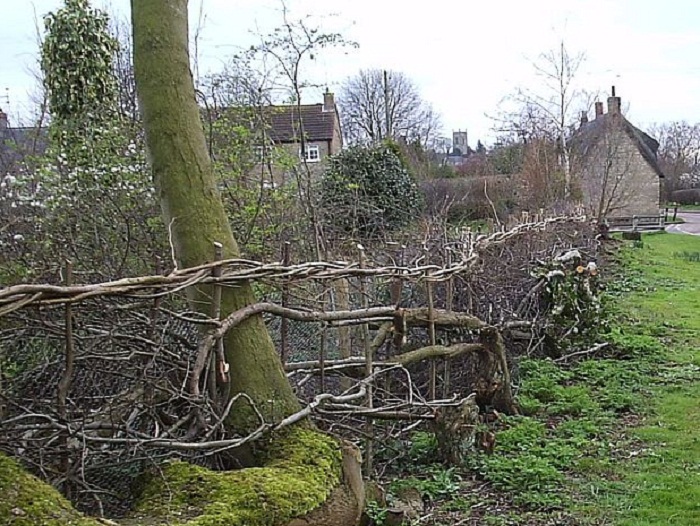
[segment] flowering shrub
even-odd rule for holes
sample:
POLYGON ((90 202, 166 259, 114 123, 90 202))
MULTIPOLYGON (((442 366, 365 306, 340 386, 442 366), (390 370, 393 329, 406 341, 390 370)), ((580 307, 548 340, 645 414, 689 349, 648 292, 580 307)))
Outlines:
POLYGON ((46 154, 23 159, 15 173, 0 175, 0 281, 4 284, 37 280, 56 282, 66 259, 71 260, 76 274, 83 283, 153 272, 156 258, 167 254, 167 234, 161 220, 145 157, 139 125, 120 115, 114 64, 117 42, 109 33, 107 14, 91 7, 87 0, 66 0, 62 8, 44 18, 46 31, 41 48, 41 64, 51 117, 46 154))
POLYGON ((127 131, 112 129, 102 135, 120 136, 119 143, 112 142, 113 155, 106 155, 107 149, 96 149, 92 160, 78 165, 70 163, 64 151, 52 148, 41 158, 26 159, 18 173, 3 175, 0 181, 0 258, 0 280, 5 284, 42 279, 54 282, 66 258, 71 260, 82 281, 108 279, 152 271, 156 257, 167 253, 164 243, 167 239, 152 186, 141 142, 135 134, 126 141, 127 131))

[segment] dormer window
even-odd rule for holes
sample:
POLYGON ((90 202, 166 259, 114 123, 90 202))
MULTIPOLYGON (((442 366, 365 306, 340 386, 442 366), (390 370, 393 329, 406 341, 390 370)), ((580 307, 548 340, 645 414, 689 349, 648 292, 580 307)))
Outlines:
POLYGON ((320 155, 319 146, 315 145, 305 145, 305 156, 302 155, 301 149, 299 153, 301 159, 305 158, 306 162, 320 162, 320 155))

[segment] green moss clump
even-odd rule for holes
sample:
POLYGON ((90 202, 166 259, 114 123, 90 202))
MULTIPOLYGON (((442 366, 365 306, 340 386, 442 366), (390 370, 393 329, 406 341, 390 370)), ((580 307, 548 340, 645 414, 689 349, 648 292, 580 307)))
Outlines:
POLYGON ((14 460, 0 453, 0 524, 11 526, 100 526, 97 521, 84 516, 73 508, 70 504, 56 489, 28 473, 14 460))
POLYGON ((268 450, 264 467, 226 472, 217 472, 179 461, 164 465, 160 473, 147 483, 138 508, 138 514, 152 518, 162 518, 172 525, 203 526, 269 526, 284 523, 308 513, 320 506, 340 482, 342 455, 340 445, 332 438, 317 431, 296 426, 295 428, 276 438, 268 450))

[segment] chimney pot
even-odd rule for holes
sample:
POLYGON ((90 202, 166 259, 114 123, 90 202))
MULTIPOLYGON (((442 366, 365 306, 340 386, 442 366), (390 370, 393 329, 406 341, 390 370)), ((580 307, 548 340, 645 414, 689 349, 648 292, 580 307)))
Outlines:
POLYGON ((603 115, 603 103, 599 101, 597 102, 595 102, 595 115, 596 119, 601 116, 603 115))
POLYGON ((608 113, 614 115, 619 115, 621 112, 621 98, 616 96, 615 86, 612 86, 612 95, 607 99, 608 107, 608 113))
POLYGON ((335 111, 335 107, 334 94, 326 89, 324 94, 323 107, 323 111, 330 112, 335 111))
POLYGON ((587 111, 582 111, 581 114, 580 121, 581 125, 588 123, 588 115, 587 111))

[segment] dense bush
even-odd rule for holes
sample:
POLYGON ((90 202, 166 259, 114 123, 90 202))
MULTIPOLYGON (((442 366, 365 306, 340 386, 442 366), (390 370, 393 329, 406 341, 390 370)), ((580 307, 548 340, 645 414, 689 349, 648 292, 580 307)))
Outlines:
POLYGON ((328 167, 322 177, 320 197, 326 226, 346 233, 363 236, 373 236, 405 225, 419 213, 421 206, 421 198, 419 190, 396 151, 391 145, 381 145, 374 147, 354 147, 343 151, 331 158, 328 167))
POLYGON ((670 201, 678 203, 682 205, 691 205, 700 204, 700 188, 695 188, 693 189, 689 189, 677 190, 671 193, 670 197, 670 201))
POLYGON ((428 180, 422 183, 421 187, 425 200, 425 212, 431 216, 443 216, 449 221, 472 220, 494 218, 494 207, 499 219, 503 219, 515 209, 515 195, 511 178, 504 176, 443 178, 428 180))

